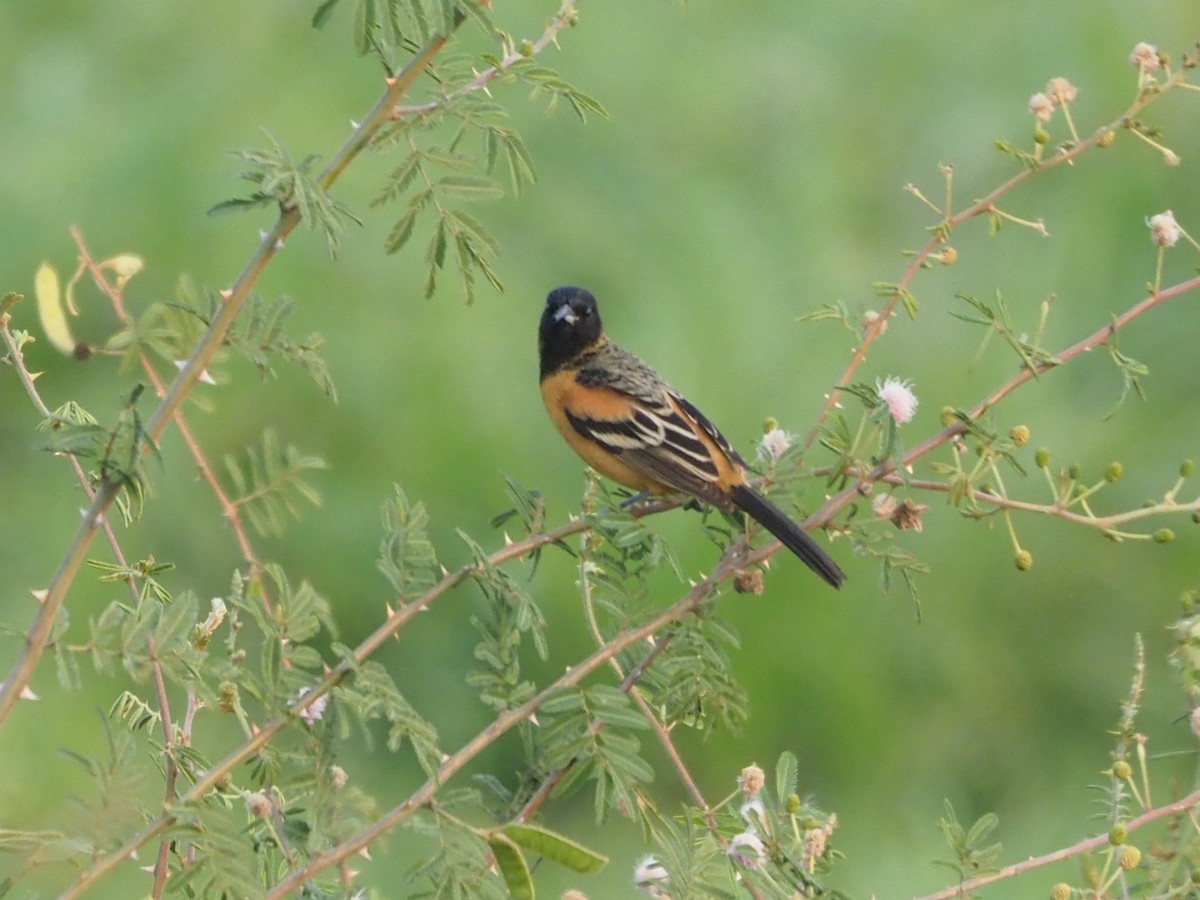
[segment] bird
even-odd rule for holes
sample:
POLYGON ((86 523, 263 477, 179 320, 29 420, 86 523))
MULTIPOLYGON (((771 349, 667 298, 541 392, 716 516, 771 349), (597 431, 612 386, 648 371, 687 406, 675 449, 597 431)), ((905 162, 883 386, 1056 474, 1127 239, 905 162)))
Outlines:
POLYGON ((588 289, 565 285, 549 292, 539 326, 540 392, 550 418, 570 447, 594 470, 631 490, 658 495, 688 495, 726 511, 739 510, 762 525, 828 584, 839 589, 847 576, 834 560, 791 518, 749 484, 746 463, 712 422, 642 360, 609 339, 603 330, 596 299, 588 289))

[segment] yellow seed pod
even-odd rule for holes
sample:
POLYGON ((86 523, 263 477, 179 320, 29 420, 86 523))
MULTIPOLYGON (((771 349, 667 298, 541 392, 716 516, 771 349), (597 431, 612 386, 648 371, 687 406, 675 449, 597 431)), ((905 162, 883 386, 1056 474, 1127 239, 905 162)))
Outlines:
POLYGON ((76 350, 76 342, 70 332, 63 304, 58 273, 49 263, 43 262, 39 267, 35 276, 35 295, 41 324, 48 340, 58 351, 71 356, 76 350))

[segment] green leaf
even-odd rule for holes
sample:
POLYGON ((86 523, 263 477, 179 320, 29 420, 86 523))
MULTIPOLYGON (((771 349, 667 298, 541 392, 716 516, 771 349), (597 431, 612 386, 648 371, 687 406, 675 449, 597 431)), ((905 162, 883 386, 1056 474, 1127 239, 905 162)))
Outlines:
POLYGON ((797 792, 798 767, 797 757, 790 751, 783 751, 778 759, 776 769, 776 797, 782 803, 789 796, 797 792))
POLYGON ((608 862, 608 858, 567 837, 539 826, 513 823, 503 827, 501 833, 516 844, 530 851, 546 857, 573 871, 581 873, 596 873, 608 862))

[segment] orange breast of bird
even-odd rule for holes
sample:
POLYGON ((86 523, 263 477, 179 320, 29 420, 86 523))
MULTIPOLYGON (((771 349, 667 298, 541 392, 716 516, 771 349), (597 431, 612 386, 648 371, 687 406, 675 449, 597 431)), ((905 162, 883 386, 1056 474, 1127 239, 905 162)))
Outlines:
POLYGON ((601 474, 633 490, 646 490, 656 494, 688 493, 724 507, 729 505, 728 492, 733 485, 746 483, 744 469, 714 438, 706 420, 702 423, 668 393, 664 392, 664 398, 676 421, 688 428, 707 451, 712 467, 707 476, 683 471, 668 446, 644 448, 650 455, 634 453, 616 453, 580 432, 569 422, 568 415, 578 420, 623 422, 632 420, 639 403, 625 394, 608 386, 578 384, 575 371, 564 370, 547 377, 541 384, 542 397, 551 420, 567 442, 584 461, 601 474))
POLYGON ((631 402, 629 398, 608 387, 584 387, 578 384, 572 371, 560 371, 544 379, 540 387, 543 400, 553 424, 571 447, 588 465, 603 475, 636 491, 647 490, 657 494, 670 493, 671 489, 625 463, 617 456, 576 431, 567 418, 568 413, 579 417, 608 419, 618 421, 629 418, 631 402))

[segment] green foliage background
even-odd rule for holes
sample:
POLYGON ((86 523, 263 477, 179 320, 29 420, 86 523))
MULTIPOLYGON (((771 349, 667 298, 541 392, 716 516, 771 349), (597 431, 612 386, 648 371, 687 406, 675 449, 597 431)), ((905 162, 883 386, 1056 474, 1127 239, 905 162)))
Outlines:
MULTIPOLYGON (((748 451, 767 415, 803 432, 845 363, 850 337, 835 324, 797 324, 796 317, 839 299, 856 312, 875 306, 871 281, 895 281, 930 220, 900 188, 909 181, 940 197, 939 161, 955 164, 958 197, 982 196, 1016 168, 991 146, 997 137, 1029 144, 1028 96, 1059 74, 1081 88, 1072 112, 1083 132, 1116 113, 1132 98, 1136 77, 1125 58, 1139 39, 1176 54, 1194 43, 1200 12, 1179 2, 844 3, 832 6, 782 0, 759 4, 581 3, 581 23, 546 60, 610 110, 584 126, 565 108, 549 117, 517 87, 495 87, 534 156, 539 181, 526 195, 473 208, 501 241, 504 291, 464 306, 448 277, 435 299, 423 299, 421 249, 382 255, 390 212, 366 208, 389 164, 367 158, 335 190, 363 219, 331 264, 319 236, 300 230, 258 289, 297 298, 293 333, 323 332, 341 401, 331 405, 297 369, 265 383, 247 365, 230 366, 231 383, 201 389, 217 412, 187 411, 214 460, 256 442, 264 424, 332 465, 315 479, 325 502, 261 552, 332 599, 343 640, 352 644, 378 623, 388 591, 375 569, 379 506, 396 482, 428 505, 443 562, 466 560, 455 526, 495 546, 487 521, 506 506, 502 473, 545 493, 555 523, 578 508, 582 468, 550 428, 537 397, 534 328, 546 290, 560 283, 586 284, 600 296, 610 333, 655 364, 748 451)), ((1165 659, 1179 594, 1197 586, 1200 537, 1182 521, 1173 545, 1115 544, 1057 521, 1017 520, 1035 568, 1018 574, 1004 532, 962 520, 933 496, 924 532, 899 538, 933 569, 921 583, 922 623, 903 593, 882 594, 874 567, 834 546, 852 580, 834 596, 791 559, 775 559, 765 596, 722 601, 745 644, 733 661, 753 700, 744 733, 678 739, 709 797, 724 796, 742 766, 796 752, 802 788, 840 816, 834 843, 850 857, 831 881, 854 896, 905 896, 938 888, 952 877, 927 861, 946 855, 936 822, 948 797, 964 822, 995 810, 1008 861, 1066 844, 1099 827, 1095 793, 1140 631, 1146 641, 1150 692, 1141 721, 1151 753, 1186 752, 1153 764, 1161 800, 1173 776, 1190 779, 1195 742, 1165 659)), ((132 305, 170 297, 179 273, 221 288, 240 270, 268 216, 207 217, 204 210, 237 191, 229 149, 263 144, 266 127, 295 153, 331 153, 379 91, 378 63, 351 53, 346 9, 322 32, 312 31, 306 4, 149 4, 116 2, 0 5, 0 289, 32 293, 32 274, 42 258, 70 271, 75 253, 65 229, 78 224, 98 256, 137 251, 148 263, 126 297, 132 305)), ((1031 333, 1043 298, 1056 294, 1047 343, 1070 345, 1142 295, 1155 261, 1143 219, 1166 208, 1199 234, 1200 121, 1193 96, 1176 96, 1152 111, 1184 165, 1170 169, 1130 135, 1006 199, 1010 212, 1047 221, 1050 240, 1010 226, 990 240, 980 220, 953 236, 961 261, 918 278, 919 320, 895 320, 863 374, 912 377, 923 405, 904 435, 911 445, 936 428, 942 405, 970 406, 1015 370, 997 344, 976 363, 977 332, 949 315, 957 291, 1003 295, 1031 333)), ((1169 487, 1181 457, 1198 454, 1194 300, 1184 299, 1142 320, 1122 336, 1122 350, 1152 366, 1146 402, 1131 400, 1109 419, 1121 381, 1103 353, 1079 361, 1022 390, 997 410, 997 425, 1029 424, 1038 445, 1096 477, 1118 456, 1127 474, 1100 502, 1129 508, 1169 487)), ((0 540, 5 620, 22 626, 76 524, 81 497, 64 464, 36 449, 35 417, 13 377, 0 377, 0 540)), ((62 695, 46 662, 32 684, 44 700, 21 705, 12 723, 38 742, 0 741, 0 818, 53 827, 73 815, 70 798, 90 785, 50 755, 57 747, 93 753, 105 738, 80 697, 62 695)), ((239 557, 217 510, 170 432, 145 520, 126 537, 126 552, 175 562, 168 584, 221 596, 239 557)), ((461 680, 477 637, 466 623, 478 598, 462 589, 379 657, 452 745, 476 731, 487 715, 461 680)), ((27 353, 51 406, 71 396, 111 418, 123 398, 107 360, 67 361, 41 342, 27 353)), ((533 586, 552 617, 552 640, 564 655, 587 647, 569 561, 550 553, 533 586)), ((634 828, 602 836, 615 861, 592 881, 539 871, 546 896, 574 883, 594 897, 633 895, 629 874, 641 847, 634 828)), ((350 777, 391 805, 422 777, 409 757, 347 750, 350 777)), ((653 521, 694 575, 716 559, 691 514, 676 512, 653 521)), ((496 12, 515 37, 538 35, 554 7, 529 1, 496 12)), ((77 623, 99 610, 115 590, 81 577, 67 603, 77 623)), ((590 800, 583 796, 551 810, 557 827, 593 841, 590 800)), ((388 840, 365 865, 382 873, 412 860, 402 841, 388 840)), ((95 301, 75 329, 84 338, 110 332, 108 312, 95 301)), ((1026 897, 1057 879, 1036 874, 988 896, 1026 897)), ((682 796, 662 764, 654 790, 669 813, 682 796)), ((103 710, 124 685, 95 676, 86 689, 103 710)), ((1169 255, 1167 283, 1188 276, 1196 261, 1185 249, 1169 255)), ((108 886, 145 887, 133 864, 108 886)), ((32 301, 17 308, 17 327, 36 328, 32 301)), ((663 576, 663 604, 681 588, 663 576)), ((0 642, 4 669, 18 643, 0 642)), ((487 763, 503 771, 503 744, 487 763)))

